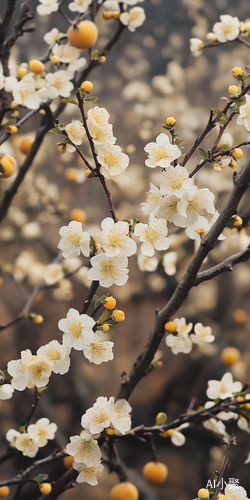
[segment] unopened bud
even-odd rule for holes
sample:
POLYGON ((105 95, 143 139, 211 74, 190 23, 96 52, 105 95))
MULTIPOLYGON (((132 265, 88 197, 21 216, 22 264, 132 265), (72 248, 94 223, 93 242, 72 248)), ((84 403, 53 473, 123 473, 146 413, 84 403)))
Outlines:
POLYGON ((234 78, 237 78, 235 79, 240 80, 244 74, 244 70, 243 72, 242 68, 238 67, 233 67, 231 71, 234 78))
POLYGON ((176 332, 176 324, 174 322, 171 321, 167 322, 164 326, 165 330, 169 331, 167 332, 172 332, 172 333, 176 332))
POLYGON ((235 159, 235 160, 239 159, 243 156, 243 152, 242 149, 238 148, 234 148, 231 152, 231 153, 235 159))
POLYGON ((237 167, 237 163, 235 159, 232 158, 230 163, 229 166, 231 169, 235 169, 237 167))
POLYGON ((16 133, 18 129, 17 128, 15 125, 9 125, 8 127, 7 125, 6 131, 10 134, 12 135, 16 133))
POLYGON ((88 93, 92 91, 93 87, 93 83, 89 81, 84 81, 81 85, 81 87, 80 88, 86 92, 88 93))
POLYGON ((58 151, 61 153, 65 153, 67 149, 66 147, 66 143, 62 143, 58 144, 58 151))
POLYGON ((209 490, 204 488, 201 488, 198 492, 198 498, 203 499, 208 499, 209 497, 209 490))
POLYGON ((50 59, 52 64, 55 65, 59 65, 60 61, 60 60, 57 56, 53 55, 52 55, 50 59))
POLYGON ((112 320, 117 322, 121 322, 125 320, 125 314, 122 310, 118 310, 118 309, 114 311, 112 315, 112 320))
POLYGON ((29 316, 29 317, 33 323, 38 324, 42 323, 44 319, 43 318, 41 315, 35 313, 31 313, 29 316))
POLYGON ((106 57, 104 56, 100 56, 98 60, 100 64, 102 64, 106 62, 106 57))
POLYGON ((218 41, 217 37, 216 36, 213 32, 209 32, 206 36, 207 40, 211 43, 217 43, 218 41))
POLYGON ((241 95, 241 90, 240 86, 232 85, 231 84, 228 88, 228 91, 231 98, 235 98, 239 97, 240 93, 241 95))
POLYGON ((243 222, 240 216, 236 215, 233 215, 230 219, 227 225, 229 227, 234 228, 232 227, 237 227, 237 228, 241 227, 243 222))
POLYGON ((175 118, 173 117, 168 117, 166 120, 166 124, 169 128, 173 128, 175 126, 176 122, 175 118))
POLYGON ((157 414, 155 422, 155 425, 161 425, 165 424, 167 420, 167 415, 165 414, 167 413, 161 412, 157 414))

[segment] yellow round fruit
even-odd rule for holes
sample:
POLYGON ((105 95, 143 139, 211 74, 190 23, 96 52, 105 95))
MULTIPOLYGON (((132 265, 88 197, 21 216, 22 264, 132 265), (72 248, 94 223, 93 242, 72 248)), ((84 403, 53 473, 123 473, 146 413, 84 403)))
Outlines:
POLYGON ((41 73, 45 70, 45 66, 44 65, 41 61, 34 59, 29 62, 29 67, 30 71, 36 74, 40 74, 41 73))
POLYGON ((110 499, 113 500, 138 500, 139 496, 139 493, 137 489, 132 483, 128 482, 121 482, 113 487, 110 492, 110 499))
POLYGON ((82 88, 85 92, 89 92, 88 93, 92 91, 93 87, 93 86, 92 82, 88 81, 84 81, 81 85, 81 90, 82 88))
POLYGON ((74 457, 69 455, 70 456, 65 456, 63 460, 63 463, 66 468, 69 469, 71 468, 74 461, 74 457))
POLYGON ((78 176, 78 174, 79 170, 77 168, 71 167, 67 169, 66 168, 65 175, 66 179, 67 179, 72 182, 77 182, 78 176))
POLYGON ((28 154, 32 145, 34 141, 29 137, 23 137, 20 141, 18 147, 20 152, 26 155, 28 154))
POLYGON ((52 488, 51 484, 49 483, 43 483, 39 485, 39 489, 42 494, 45 495, 49 494, 51 492, 52 488))
POLYGON ((71 218, 76 221, 80 222, 85 223, 85 222, 87 218, 86 211, 85 213, 82 209, 74 208, 70 213, 71 218))
POLYGON ((168 470, 167 466, 163 463, 159 462, 149 462, 143 466, 143 475, 146 480, 151 484, 159 484, 165 481, 168 475, 168 470))
POLYGON ((53 55, 52 55, 50 59, 52 64, 54 65, 58 65, 60 62, 60 60, 57 56, 53 55))
POLYGON ((112 320, 116 321, 117 322, 121 322, 125 320, 125 315, 124 311, 120 310, 115 310, 112 315, 112 320))
POLYGON ((104 308, 109 310, 110 309, 114 309, 116 306, 116 299, 112 297, 108 297, 105 299, 105 303, 103 304, 104 308))
POLYGON ((104 324, 103 323, 102 328, 103 333, 107 333, 108 332, 110 328, 108 324, 104 324))
POLYGON ((170 127, 174 127, 176 123, 176 121, 174 117, 168 117, 166 120, 166 125, 170 127))
POLYGON ((237 79, 241 79, 244 74, 244 70, 243 72, 242 68, 238 67, 233 67, 231 71, 233 76, 237 79))
POLYGON ((98 36, 98 32, 95 24, 91 21, 87 20, 84 20, 75 25, 70 26, 67 33, 68 39, 71 45, 79 49, 87 49, 93 46, 96 41, 98 36))
POLYGON ((236 363, 240 360, 241 356, 240 352, 237 348, 233 347, 228 347, 224 349, 223 350, 221 354, 221 359, 224 364, 228 366, 234 365, 236 363))
POLYGON ((105 20, 109 20, 113 18, 113 13, 109 11, 107 11, 103 13, 103 17, 105 20))
POLYGON ((9 155, 3 155, 0 160, 0 163, 4 170, 4 172, 0 172, 0 177, 5 179, 10 177, 15 173, 17 165, 15 158, 9 155))
POLYGON ((0 487, 0 498, 5 498, 9 495, 10 491, 9 487, 7 486, 4 486, 0 487))

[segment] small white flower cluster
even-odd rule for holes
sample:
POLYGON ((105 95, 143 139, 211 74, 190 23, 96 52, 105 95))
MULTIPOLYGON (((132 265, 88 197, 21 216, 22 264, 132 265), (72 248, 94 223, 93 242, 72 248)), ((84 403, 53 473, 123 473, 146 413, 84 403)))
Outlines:
POLYGON ((37 11, 40 16, 49 15, 54 12, 58 11, 59 6, 58 1, 59 0, 39 0, 40 4, 40 5, 37 6, 37 11))
POLYGON ((171 334, 167 335, 166 340, 166 345, 171 347, 173 354, 177 354, 181 352, 186 353, 191 352, 194 343, 200 346, 213 342, 215 338, 212 334, 212 330, 210 326, 204 327, 201 323, 197 323, 194 327, 194 333, 190 334, 193 327, 193 323, 186 324, 186 321, 184 317, 179 319, 177 318, 173 320, 176 330, 175 334, 171 334))
POLYGON ((142 205, 142 210, 147 215, 151 213, 158 218, 163 218, 179 227, 186 228, 196 223, 201 215, 211 222, 215 213, 214 200, 214 195, 208 188, 199 189, 193 184, 193 179, 189 178, 189 174, 186 168, 179 165, 175 167, 171 166, 171 162, 177 159, 182 154, 178 146, 170 144, 168 136, 162 132, 157 138, 155 143, 149 143, 144 149, 149 155, 149 159, 145 162, 147 166, 154 168, 159 165, 164 168, 161 174, 161 181, 159 189, 152 182, 150 185, 150 190, 147 194, 146 201, 142 205))
POLYGON ((95 320, 86 314, 80 314, 76 309, 70 308, 67 314, 67 317, 60 320, 58 324, 59 329, 64 332, 63 337, 63 344, 70 352, 71 348, 78 350, 82 350, 85 357, 91 362, 98 365, 113 359, 113 354, 112 350, 115 343, 107 340, 104 333, 98 331, 94 332, 95 320))
MULTIPOLYGON (((212 408, 219 399, 224 400, 228 398, 235 399, 235 394, 242 392, 242 383, 237 381, 238 382, 233 382, 233 378, 231 373, 227 372, 222 377, 221 381, 216 380, 212 380, 208 381, 208 388, 206 393, 208 397, 214 401, 207 401, 204 407, 207 409, 212 408)), ((228 440, 229 436, 226 430, 225 423, 224 425, 223 421, 236 420, 238 419, 238 426, 243 430, 250 432, 248 422, 243 415, 239 416, 238 413, 221 411, 216 416, 211 418, 203 423, 204 427, 218 435, 224 437, 224 439, 228 440)), ((250 398, 250 393, 245 396, 246 400, 250 398)))
POLYGON ((98 397, 92 408, 88 409, 81 419, 81 424, 84 430, 77 436, 70 437, 70 442, 66 447, 66 453, 74 457, 73 468, 79 472, 76 482, 86 482, 92 485, 96 485, 98 476, 103 469, 101 462, 101 451, 97 439, 104 430, 109 434, 123 435, 131 429, 131 418, 130 413, 132 409, 129 404, 124 398, 116 401, 114 397, 107 398, 102 396, 98 397))
POLYGON ((11 446, 22 452, 23 456, 34 457, 37 453, 39 448, 43 447, 47 444, 48 440, 53 440, 55 436, 57 429, 57 425, 54 423, 50 423, 49 418, 41 418, 34 424, 30 424, 25 432, 19 432, 13 429, 9 429, 6 435, 6 438, 9 442, 11 446))
POLYGON ((245 104, 239 107, 239 115, 236 121, 237 124, 240 125, 244 125, 247 131, 250 131, 250 95, 246 94, 245 93, 246 102, 245 104))
MULTIPOLYGON (((226 14, 220 16, 220 22, 215 23, 213 27, 213 31, 207 34, 207 38, 209 42, 216 43, 223 43, 234 40, 240 35, 241 31, 245 30, 245 23, 240 23, 239 19, 226 14)), ((198 38, 190 38, 190 49, 193 55, 196 57, 200 56, 205 46, 202 40, 198 38)))
MULTIPOLYGON (((102 221, 101 226, 102 230, 100 236, 100 244, 105 252, 92 257, 90 261, 92 266, 88 273, 88 280, 100 281, 100 285, 107 288, 115 284, 122 286, 128 281, 128 257, 136 253, 137 247, 136 243, 129 235, 129 223, 122 221, 114 222, 112 218, 108 217, 102 221)), ((63 226, 59 232, 62 237, 57 247, 62 250, 63 257, 70 258, 76 257, 82 252, 84 256, 89 256, 90 252, 89 244, 90 240, 90 235, 82 230, 82 224, 75 221, 71 221, 68 226, 63 226)))
POLYGON ((40 388, 45 386, 49 383, 49 378, 52 372, 59 374, 64 374, 68 371, 70 364, 69 354, 70 350, 65 344, 61 345, 56 339, 40 347, 37 351, 36 355, 32 355, 31 351, 28 349, 21 351, 21 359, 17 360, 12 360, 8 362, 7 367, 8 372, 12 377, 11 383, 13 388, 17 390, 22 391, 26 389, 26 387, 31 388, 35 387, 40 388))

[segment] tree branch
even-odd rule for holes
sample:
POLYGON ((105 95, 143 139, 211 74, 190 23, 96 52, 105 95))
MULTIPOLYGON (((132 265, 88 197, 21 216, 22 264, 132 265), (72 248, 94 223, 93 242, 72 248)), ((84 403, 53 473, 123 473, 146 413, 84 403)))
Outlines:
POLYGON ((240 175, 234 177, 234 187, 227 203, 223 211, 215 223, 207 234, 205 239, 200 246, 196 254, 188 268, 186 273, 176 288, 171 298, 161 311, 157 312, 155 324, 145 347, 133 366, 129 375, 124 376, 118 393, 118 398, 123 398, 128 399, 134 389, 142 377, 146 376, 149 365, 152 361, 161 341, 165 334, 164 325, 179 308, 187 297, 192 287, 195 286, 198 272, 204 260, 212 249, 215 243, 230 219, 237 211, 238 204, 250 183, 250 161, 240 175))
POLYGON ((250 257, 250 245, 246 249, 233 255, 226 259, 222 262, 215 266, 214 266, 207 270, 198 273, 194 286, 198 286, 201 282, 209 280, 227 271, 232 271, 235 265, 241 262, 246 262, 250 257))

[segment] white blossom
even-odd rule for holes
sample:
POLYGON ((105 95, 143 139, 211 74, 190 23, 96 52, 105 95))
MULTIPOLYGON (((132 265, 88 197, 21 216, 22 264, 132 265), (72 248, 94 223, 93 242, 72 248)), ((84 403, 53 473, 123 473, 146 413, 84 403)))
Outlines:
POLYGON ((245 104, 239 107, 239 115, 236 121, 237 124, 240 125, 244 125, 247 131, 250 131, 250 95, 246 94, 245 93, 246 102, 245 104))
POLYGON ((41 418, 35 423, 37 424, 31 424, 27 427, 27 431, 28 435, 32 438, 34 442, 39 448, 44 446, 47 444, 48 440, 53 440, 55 436, 55 434, 57 430, 57 425, 54 423, 50 423, 49 419, 47 418, 41 418))
POLYGON ((204 48, 204 44, 202 40, 198 38, 191 38, 190 41, 190 50, 192 54, 196 57, 200 56, 201 55, 204 48))
POLYGON ((157 208, 159 201, 160 200, 162 195, 159 189, 152 183, 150 183, 150 189, 146 194, 146 202, 142 202, 142 210, 145 215, 148 215, 157 208))
POLYGON ((13 98, 16 103, 24 106, 30 109, 37 109, 40 105, 42 101, 36 89, 36 84, 31 72, 29 73, 13 86, 13 98))
POLYGON ((190 190, 191 187, 193 187, 193 179, 189 178, 189 174, 186 168, 179 165, 177 165, 174 167, 170 165, 162 172, 161 177, 160 190, 162 194, 169 193, 174 193, 177 197, 181 198, 181 197, 185 192, 190 190))
POLYGON ((14 390, 14 388, 9 384, 4 384, 0 386, 0 400, 5 400, 9 399, 13 396, 14 390))
POLYGON ((129 157, 124 153, 122 153, 120 146, 109 144, 103 144, 98 147, 98 152, 97 159, 101 166, 100 171, 105 178, 108 179, 121 173, 125 171, 129 164, 129 157))
POLYGON ((104 254, 100 254, 95 256, 91 258, 91 267, 88 273, 88 279, 94 281, 99 281, 102 287, 107 288, 115 284, 121 286, 125 284, 128 280, 128 271, 127 267, 128 263, 128 258, 124 255, 119 255, 115 257, 111 258, 104 254))
POLYGON ((82 230, 82 223, 78 221, 71 221, 68 226, 64 226, 60 228, 59 233, 62 237, 59 242, 57 246, 62 252, 63 257, 67 258, 71 258, 78 257, 82 252, 84 256, 88 257, 90 253, 89 242, 90 244, 90 236, 87 232, 82 230))
POLYGON ((51 374, 51 368, 49 364, 41 358, 37 356, 33 356, 29 363, 26 369, 24 374, 27 381, 27 387, 32 388, 35 386, 39 388, 47 385, 49 381, 49 378, 51 374))
POLYGON ((164 435, 169 436, 172 442, 175 446, 181 446, 185 444, 186 439, 185 437, 180 431, 185 428, 189 427, 189 423, 185 423, 176 428, 170 429, 164 433, 164 435))
POLYGON ((94 341, 88 346, 83 350, 84 355, 89 361, 90 362, 95 364, 98 365, 104 362, 108 362, 109 360, 113 360, 114 357, 112 349, 114 345, 114 343, 110 341, 101 341, 103 342, 94 341))
POLYGON ((156 219, 153 214, 150 214, 149 220, 148 224, 139 223, 135 225, 134 233, 139 239, 142 243, 141 250, 142 254, 150 257, 154 256, 155 250, 166 250, 169 246, 169 241, 167 237, 168 231, 165 218, 156 219))
MULTIPOLYGON (((68 137, 73 143, 74 144, 78 145, 82 144, 82 139, 85 134, 85 130, 83 126, 81 121, 77 120, 75 120, 65 126, 65 130, 67 133, 68 137)), ((72 152, 76 150, 73 144, 67 144, 67 151, 72 152)))
POLYGON ((69 97, 74 87, 72 82, 70 81, 73 77, 72 73, 65 70, 60 70, 53 73, 47 73, 45 78, 47 82, 50 95, 53 90, 53 98, 60 96, 65 97, 69 97))
POLYGON ((92 0, 74 0, 74 1, 70 3, 68 7, 72 12, 76 12, 83 13, 87 11, 88 7, 91 3, 92 0))
POLYGON ((163 257, 163 261, 162 262, 164 269, 165 273, 170 276, 174 275, 176 272, 177 253, 174 251, 166 253, 163 257))
POLYGON ((47 284, 51 285, 56 283, 62 279, 64 278, 64 273, 61 264, 57 263, 53 263, 49 265, 45 268, 45 270, 44 279, 47 284))
POLYGON ((223 399, 221 400, 228 398, 233 398, 233 394, 241 391, 242 390, 242 386, 241 382, 233 382, 233 378, 231 373, 229 372, 228 372, 223 375, 221 381, 213 380, 208 381, 208 388, 206 393, 209 399, 213 399, 214 400, 218 398, 223 399))
POLYGON ((225 488, 224 492, 226 499, 227 500, 248 500, 247 495, 247 493, 245 489, 237 484, 234 485, 229 483, 225 488))
POLYGON ((81 422, 82 427, 88 430, 92 434, 98 434, 102 432, 106 428, 110 427, 110 410, 107 397, 99 396, 91 409, 90 407, 82 417, 81 422))
POLYGON ((66 452, 70 455, 74 457, 74 461, 78 463, 82 462, 88 467, 93 465, 96 461, 100 460, 101 456, 101 451, 96 440, 94 440, 91 434, 87 431, 83 430, 79 436, 74 436, 70 437, 70 442, 66 446, 66 452))
POLYGON ((110 411, 110 416, 111 424, 114 429, 116 434, 120 435, 121 434, 123 435, 131 429, 131 418, 130 413, 132 409, 128 402, 124 399, 120 399, 115 402, 115 398, 111 397, 108 402, 110 411))
POLYGON ((32 458, 37 454, 39 448, 32 438, 28 433, 20 433, 16 431, 13 429, 9 429, 9 430, 6 435, 6 439, 10 442, 11 446, 15 447, 17 450, 21 451, 23 455, 32 458))
POLYGON ((184 317, 179 319, 177 318, 172 321, 176 326, 176 335, 171 334, 166 337, 166 345, 170 347, 174 355, 180 352, 189 353, 192 349, 192 342, 190 338, 189 339, 189 334, 193 326, 193 323, 186 324, 186 321, 184 317))
POLYGON ((241 415, 240 414, 237 424, 240 429, 245 431, 250 434, 250 428, 248 420, 243 416, 241 415))
POLYGON ((95 320, 86 314, 80 314, 76 309, 70 308, 67 314, 67 317, 59 320, 58 325, 59 329, 64 332, 63 339, 63 343, 68 347, 72 347, 77 350, 83 350, 86 346, 91 344, 94 340, 94 333, 93 328, 95 324, 95 320))
MULTIPOLYGON (((106 11, 115 12, 120 12, 120 8, 119 4, 117 0, 106 0, 102 5, 102 6, 106 11)), ((136 2, 137 4, 137 1, 136 2)))
MULTIPOLYGON (((56 56, 62 64, 63 63, 72 63, 76 62, 79 58, 81 53, 81 50, 74 47, 68 42, 65 44, 61 44, 57 43, 53 46, 52 50, 52 54, 56 56)), ((86 63, 86 58, 85 61, 86 63)))
POLYGON ((105 108, 100 108, 96 105, 95 107, 88 110, 87 115, 88 119, 87 123, 89 124, 90 123, 97 128, 101 129, 102 130, 106 130, 108 126, 108 121, 110 116, 108 112, 105 108))
POLYGON ((236 39, 238 37, 240 28, 240 22, 238 18, 237 17, 233 17, 230 15, 221 15, 220 18, 221 22, 219 22, 215 23, 213 27, 213 31, 215 34, 218 41, 222 43, 236 39))
POLYGON ((129 235, 129 224, 124 221, 119 221, 115 223, 111 217, 107 217, 101 222, 102 231, 100 235, 102 244, 107 256, 114 257, 121 253, 128 257, 136 253, 137 247, 136 243, 129 235))
POLYGON ((116 140, 116 139, 113 135, 113 128, 112 124, 108 124, 106 128, 104 129, 101 128, 94 125, 88 118, 87 123, 90 134, 93 139, 94 145, 99 146, 103 144, 115 144, 116 140))
POLYGON ((137 258, 137 263, 140 270, 143 271, 153 272, 157 269, 158 265, 158 260, 155 256, 153 257, 149 257, 141 253, 140 253, 137 258))
POLYGON ((215 212, 214 201, 214 195, 207 187, 202 189, 198 189, 194 191, 191 189, 183 194, 178 205, 178 211, 181 216, 178 220, 180 227, 186 227, 193 224, 197 221, 199 216, 205 216, 211 220, 212 216, 215 212), (180 219, 183 217, 183 220, 180 219))
POLYGON ((51 366, 52 372, 59 374, 64 374, 69 371, 70 362, 70 358, 69 354, 71 349, 64 344, 61 345, 57 340, 54 340, 42 346, 37 350, 37 355, 45 361, 51 366))
POLYGON ((226 431, 226 428, 223 422, 215 418, 211 418, 208 420, 203 422, 203 426, 207 429, 219 435, 225 437, 223 438, 228 438, 228 435, 226 431))
POLYGON ((50 45, 54 44, 54 43, 59 41, 60 37, 60 33, 58 29, 57 28, 53 28, 50 32, 48 32, 44 35, 44 39, 47 44, 50 45))
POLYGON ((165 168, 170 166, 171 162, 181 156, 181 151, 177 145, 173 145, 170 143, 168 135, 164 133, 160 133, 157 137, 155 142, 148 143, 143 149, 148 153, 148 158, 145 162, 146 166, 151 167, 149 168, 154 168, 158 166, 165 168))
POLYGON ((143 8, 139 7, 135 7, 131 9, 131 10, 123 12, 120 16, 120 21, 125 25, 128 27, 129 31, 134 32, 138 27, 142 25, 146 18, 145 12, 143 8))
POLYGON ((99 474, 103 469, 103 466, 99 460, 98 462, 94 462, 96 463, 90 467, 86 467, 84 463, 78 463, 74 462, 73 464, 73 468, 79 472, 78 476, 77 476, 76 480, 78 483, 85 482, 93 486, 97 485, 98 483, 97 479, 99 474))
POLYGON ((38 14, 42 16, 46 15, 50 15, 52 13, 57 11, 59 6, 58 1, 56 0, 38 0, 40 1, 40 5, 37 6, 37 10, 38 14))
POLYGON ((213 334, 212 336, 212 331, 211 327, 207 326, 208 327, 203 326, 202 323, 198 323, 194 326, 194 330, 195 334, 191 334, 190 337, 193 343, 198 344, 202 344, 205 342, 209 342, 207 343, 213 342, 215 338, 213 334))
POLYGON ((9 374, 13 377, 11 381, 12 387, 17 390, 21 391, 25 389, 27 387, 27 383, 28 383, 27 379, 25 376, 25 372, 32 358, 32 354, 30 350, 28 349, 24 351, 21 351, 21 359, 17 360, 12 360, 8 362, 7 366, 7 370, 9 374))

